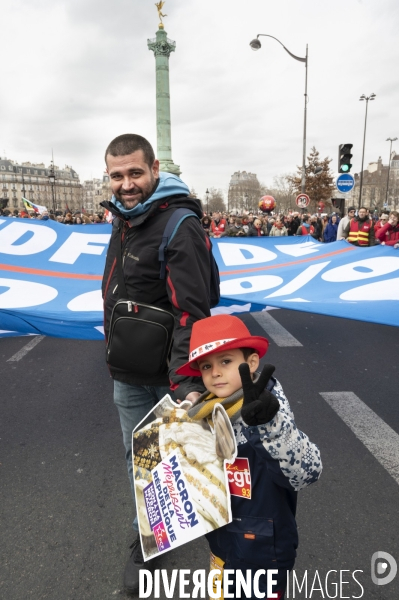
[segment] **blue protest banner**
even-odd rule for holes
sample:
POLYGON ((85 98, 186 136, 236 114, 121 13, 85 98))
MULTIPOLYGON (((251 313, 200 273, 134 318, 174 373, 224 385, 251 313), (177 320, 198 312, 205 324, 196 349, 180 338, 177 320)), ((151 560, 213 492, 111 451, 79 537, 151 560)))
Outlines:
POLYGON ((299 237, 229 240, 221 239, 213 242, 214 252, 221 271, 221 293, 224 306, 241 305, 248 311, 262 310, 266 305, 391 325, 399 326, 399 250, 392 247, 378 246, 363 248, 355 247, 344 240, 326 245, 315 241, 311 236, 299 237))
MULTIPOLYGON (((212 312, 224 312, 235 313, 261 310, 268 306, 291 309, 399 326, 399 250, 385 246, 358 249, 344 241, 322 244, 309 237, 300 236, 285 238, 221 238, 212 242, 221 275, 221 302, 212 312)), ((101 284, 107 246, 111 232, 111 225, 67 226, 51 221, 36 221, 0 217, 0 330, 25 334, 41 334, 59 337, 85 339, 103 339, 103 326, 101 284)))
POLYGON ((86 339, 103 339, 101 284, 106 251, 112 227, 108 224, 91 226, 68 226, 52 221, 33 221, 25 219, 0 218, 0 329, 19 332, 24 334, 35 333, 59 337, 86 339))

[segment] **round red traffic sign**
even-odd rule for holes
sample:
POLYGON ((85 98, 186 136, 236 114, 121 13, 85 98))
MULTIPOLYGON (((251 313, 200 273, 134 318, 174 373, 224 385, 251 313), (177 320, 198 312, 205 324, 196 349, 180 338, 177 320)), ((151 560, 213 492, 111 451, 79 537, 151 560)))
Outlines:
POLYGON ((295 203, 296 201, 297 206, 301 208, 306 208, 310 203, 310 199, 308 195, 304 194, 299 194, 296 198, 295 203))

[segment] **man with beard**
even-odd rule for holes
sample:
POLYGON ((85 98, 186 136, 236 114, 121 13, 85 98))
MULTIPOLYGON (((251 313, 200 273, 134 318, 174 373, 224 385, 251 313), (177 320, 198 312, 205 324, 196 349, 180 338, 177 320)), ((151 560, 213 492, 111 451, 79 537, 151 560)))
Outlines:
POLYGON ((223 218, 221 218, 221 213, 218 211, 214 211, 213 215, 213 219, 211 225, 211 229, 210 236, 217 238, 224 237, 226 233, 226 220, 223 218))
MULTIPOLYGON (((202 212, 199 202, 189 196, 189 188, 175 175, 159 171, 159 163, 149 142, 139 135, 125 134, 114 139, 107 148, 105 158, 113 196, 111 201, 101 204, 115 216, 106 262, 102 287, 104 302, 104 327, 106 340, 108 338, 112 311, 118 299, 118 274, 117 257, 120 252, 123 275, 129 300, 166 310, 174 314, 173 344, 169 361, 161 375, 146 377, 127 372, 114 371, 110 366, 110 373, 114 380, 114 400, 119 412, 130 482, 134 501, 134 492, 131 443, 132 431, 162 397, 173 390, 176 399, 194 402, 204 390, 201 378, 175 375, 177 368, 186 362, 189 349, 189 342, 193 323, 210 315, 210 242, 200 223, 202 212), (184 207, 196 213, 182 221, 167 248, 166 280, 160 278, 159 248, 166 225, 175 210, 184 207)), ((137 591, 139 584, 139 571, 144 565, 138 532, 124 573, 124 586, 130 592, 137 591)), ((139 353, 143 350, 132 340, 125 353, 139 353)), ((137 516, 133 523, 133 529, 138 531, 137 516)), ((152 357, 140 357, 150 365, 152 357)), ((145 563, 146 569, 151 568, 151 564, 145 563)))
POLYGON ((375 243, 375 239, 374 226, 367 213, 367 209, 365 207, 361 207, 358 212, 358 216, 351 219, 345 228, 342 236, 349 241, 348 242, 356 246, 362 247, 373 246, 375 243))

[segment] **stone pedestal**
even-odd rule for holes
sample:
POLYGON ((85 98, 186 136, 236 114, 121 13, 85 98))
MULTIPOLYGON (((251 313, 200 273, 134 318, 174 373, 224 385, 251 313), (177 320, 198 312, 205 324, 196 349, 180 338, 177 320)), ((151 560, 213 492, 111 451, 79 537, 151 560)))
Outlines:
POLYGON ((170 91, 169 84, 169 57, 171 52, 175 51, 176 43, 167 38, 167 34, 161 25, 156 34, 156 38, 148 40, 148 48, 154 52, 156 64, 156 106, 157 128, 157 157, 160 162, 160 170, 172 173, 176 175, 180 176, 181 172, 179 166, 173 163, 171 145, 170 91))

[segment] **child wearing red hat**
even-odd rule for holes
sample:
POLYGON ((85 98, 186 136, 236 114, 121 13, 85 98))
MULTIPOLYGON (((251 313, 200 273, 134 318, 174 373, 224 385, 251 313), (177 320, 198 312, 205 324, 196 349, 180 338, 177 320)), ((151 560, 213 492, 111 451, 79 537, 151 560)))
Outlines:
POLYGON ((234 594, 237 582, 246 579, 249 569, 251 580, 251 594, 245 598, 257 598, 259 592, 268 598, 268 570, 275 570, 273 575, 275 599, 283 600, 286 586, 287 574, 294 566, 298 537, 295 516, 298 491, 316 481, 320 476, 322 468, 318 447, 296 427, 293 414, 281 385, 272 375, 276 367, 266 364, 260 375, 256 372, 261 358, 266 354, 268 346, 267 338, 251 335, 244 323, 236 317, 228 315, 217 315, 194 323, 191 336, 189 361, 178 370, 178 374, 201 376, 207 390, 187 413, 194 420, 211 419, 213 407, 217 402, 223 405, 231 421, 237 445, 237 459, 227 469, 230 491, 233 522, 207 535, 211 551, 211 569, 230 570, 228 591, 234 594))

